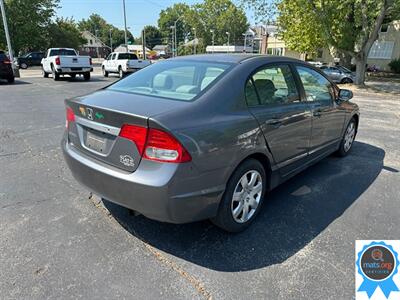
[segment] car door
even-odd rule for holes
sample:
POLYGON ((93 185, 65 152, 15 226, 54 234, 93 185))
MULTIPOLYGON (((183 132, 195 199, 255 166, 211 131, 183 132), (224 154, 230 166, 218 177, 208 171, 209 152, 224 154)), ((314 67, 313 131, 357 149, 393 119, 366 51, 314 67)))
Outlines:
POLYGON ((106 71, 110 71, 110 65, 111 59, 113 54, 109 54, 105 61, 104 62, 104 67, 106 71))
POLYGON ((336 147, 341 138, 345 117, 345 110, 340 107, 336 102, 337 93, 336 89, 327 78, 317 71, 306 66, 300 65, 296 65, 296 69, 302 85, 302 98, 309 104, 312 115, 312 128, 309 154, 314 154, 318 155, 322 152, 329 151, 336 147))
POLYGON ((281 171, 282 176, 288 175, 303 165, 307 157, 311 131, 311 114, 310 109, 306 102, 301 101, 298 85, 293 75, 293 71, 289 64, 278 64, 276 65, 267 65, 257 70, 248 80, 246 86, 246 100, 250 111, 258 121, 274 159, 281 171))
POLYGON ((115 72, 117 72, 118 68, 117 70, 117 62, 118 54, 116 53, 114 53, 111 58, 110 63, 110 71, 115 72))

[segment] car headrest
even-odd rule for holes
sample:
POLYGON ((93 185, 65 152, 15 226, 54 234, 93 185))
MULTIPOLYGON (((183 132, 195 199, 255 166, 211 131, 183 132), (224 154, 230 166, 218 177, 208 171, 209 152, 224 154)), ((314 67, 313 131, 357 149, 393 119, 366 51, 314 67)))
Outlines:
POLYGON ((173 85, 173 81, 171 76, 166 74, 158 74, 154 77, 153 82, 153 88, 164 89, 171 89, 172 85, 173 85))
POLYGON ((194 94, 198 92, 198 87, 194 85, 181 85, 183 86, 179 86, 176 90, 176 92, 183 93, 185 93, 194 94))
POLYGON ((259 92, 262 90, 265 90, 273 92, 277 91, 274 84, 271 80, 267 79, 256 79, 255 81, 254 79, 254 84, 259 92))
POLYGON ((203 90, 216 78, 214 77, 204 77, 201 83, 201 90, 203 90))

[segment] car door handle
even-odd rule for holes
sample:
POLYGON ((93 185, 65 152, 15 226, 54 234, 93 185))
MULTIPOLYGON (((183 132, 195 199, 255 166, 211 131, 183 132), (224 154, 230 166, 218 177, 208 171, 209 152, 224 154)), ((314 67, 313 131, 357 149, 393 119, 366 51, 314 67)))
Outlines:
POLYGON ((272 119, 271 119, 265 122, 266 124, 271 126, 278 127, 282 124, 282 121, 279 119, 274 118, 272 119))
POLYGON ((317 117, 321 117, 322 114, 322 110, 321 109, 317 109, 313 111, 313 116, 317 117))

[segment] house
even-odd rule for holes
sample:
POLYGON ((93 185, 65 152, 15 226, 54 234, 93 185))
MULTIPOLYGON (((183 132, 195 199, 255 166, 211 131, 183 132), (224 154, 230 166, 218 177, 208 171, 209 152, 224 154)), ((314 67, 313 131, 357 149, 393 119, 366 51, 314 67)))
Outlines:
MULTIPOLYGON (((387 71, 391 70, 388 65, 392 59, 400 58, 400 20, 396 20, 381 26, 378 39, 374 43, 368 55, 367 64, 371 66, 374 65, 380 70, 387 71)), ((269 28, 267 42, 267 54, 280 55, 292 57, 304 60, 306 59, 306 54, 291 50, 286 47, 284 41, 280 39, 277 28, 269 28)), ((328 49, 322 49, 311 59, 324 63, 331 63, 340 62, 340 59, 333 57, 328 49)))
MULTIPOLYGON (((136 54, 139 58, 143 58, 143 45, 133 45, 127 44, 129 45, 122 44, 116 48, 115 49, 114 51, 117 52, 128 52, 136 54)), ((148 56, 149 55, 151 51, 150 49, 146 47, 146 56, 148 56)))
POLYGON ((82 31, 82 36, 87 42, 81 46, 78 50, 81 55, 86 55, 97 58, 103 58, 108 56, 108 55, 111 51, 110 47, 104 43, 98 38, 90 32, 88 31, 82 31))
POLYGON ((157 56, 163 56, 170 55, 171 53, 171 49, 170 45, 155 45, 152 50, 156 52, 157 56))

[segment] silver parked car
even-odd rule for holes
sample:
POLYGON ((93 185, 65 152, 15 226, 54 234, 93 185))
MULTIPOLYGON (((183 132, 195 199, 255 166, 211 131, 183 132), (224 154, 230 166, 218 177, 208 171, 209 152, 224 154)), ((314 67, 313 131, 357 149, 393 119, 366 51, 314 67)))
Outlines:
POLYGON ((66 129, 62 144, 65 159, 75 178, 98 195, 156 220, 175 223, 185 223, 209 218, 216 224, 227 231, 236 232, 243 230, 254 220, 270 190, 333 152, 343 156, 349 153, 356 135, 359 119, 359 110, 356 104, 351 103, 352 91, 341 90, 319 70, 301 61, 288 58, 242 54, 244 55, 200 55, 175 58, 154 64, 92 94, 66 100, 66 129))
POLYGON ((339 66, 323 66, 319 68, 324 72, 324 73, 328 75, 331 80, 337 83, 341 83, 344 84, 349 83, 353 83, 355 79, 355 77, 354 73, 350 71, 350 70, 342 66, 338 65, 339 66))

